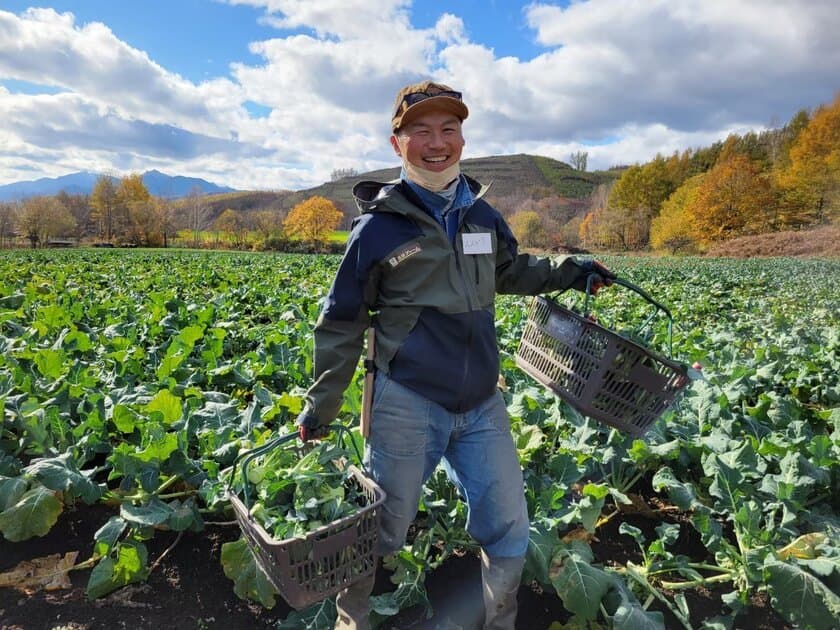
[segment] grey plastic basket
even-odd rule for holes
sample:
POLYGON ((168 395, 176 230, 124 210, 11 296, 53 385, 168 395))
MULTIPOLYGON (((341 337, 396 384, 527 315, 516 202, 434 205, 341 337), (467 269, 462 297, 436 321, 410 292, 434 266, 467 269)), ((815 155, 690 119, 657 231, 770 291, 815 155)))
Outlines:
MULTIPOLYGON (((546 297, 534 297, 516 355, 517 365, 581 413, 607 425, 636 436, 642 436, 650 426, 674 401, 689 382, 687 368, 679 362, 663 357, 640 344, 622 336, 587 317, 588 307, 582 316, 546 297)), ((646 292, 625 280, 615 279, 614 283, 633 290, 668 316, 670 329, 672 318, 668 309, 653 300, 646 292)))
MULTIPOLYGON (((357 512, 316 529, 303 537, 280 540, 273 538, 250 514, 250 503, 247 492, 242 500, 228 489, 228 494, 235 516, 260 568, 281 596, 295 609, 302 609, 334 595, 359 580, 374 573, 376 569, 375 550, 378 536, 377 511, 385 499, 385 492, 353 464, 348 464, 348 480, 358 486, 367 501, 357 512)), ((278 438, 267 444, 246 454, 241 465, 244 479, 246 467, 254 458, 297 438, 296 433, 278 438)))

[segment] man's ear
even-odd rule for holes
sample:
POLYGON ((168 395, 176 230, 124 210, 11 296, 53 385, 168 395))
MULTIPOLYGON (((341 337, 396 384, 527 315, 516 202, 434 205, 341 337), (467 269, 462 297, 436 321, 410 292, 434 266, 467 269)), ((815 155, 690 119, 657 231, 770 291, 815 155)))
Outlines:
POLYGON ((398 156, 402 157, 401 149, 400 148, 398 139, 396 135, 391 135, 390 138, 390 142, 395 152, 398 156))

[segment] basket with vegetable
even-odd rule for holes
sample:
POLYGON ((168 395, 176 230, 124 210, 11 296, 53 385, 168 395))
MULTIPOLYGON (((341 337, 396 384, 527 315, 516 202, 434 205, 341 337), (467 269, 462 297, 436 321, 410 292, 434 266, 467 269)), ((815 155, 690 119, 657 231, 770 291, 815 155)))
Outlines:
POLYGON ((687 367, 671 358, 673 317, 667 308, 654 300, 644 290, 621 278, 614 279, 613 283, 634 291, 655 308, 636 330, 616 332, 599 324, 589 313, 592 275, 586 286, 586 298, 582 314, 558 304, 554 300, 539 296, 533 299, 516 355, 517 365, 580 412, 602 423, 640 437, 675 400, 690 381, 687 367), (667 316, 669 357, 664 357, 647 347, 643 333, 659 313, 667 316))
MULTIPOLYGON (((376 512, 386 497, 381 488, 354 465, 347 463, 350 452, 341 445, 324 441, 307 450, 282 448, 297 440, 297 433, 278 437, 238 457, 231 476, 228 493, 236 518, 258 564, 280 595, 294 608, 301 609, 336 593, 375 571, 374 551, 377 539, 376 512), (231 489, 238 469, 242 492, 242 499, 231 489)), ((341 438, 347 429, 340 425, 332 425, 341 438)))

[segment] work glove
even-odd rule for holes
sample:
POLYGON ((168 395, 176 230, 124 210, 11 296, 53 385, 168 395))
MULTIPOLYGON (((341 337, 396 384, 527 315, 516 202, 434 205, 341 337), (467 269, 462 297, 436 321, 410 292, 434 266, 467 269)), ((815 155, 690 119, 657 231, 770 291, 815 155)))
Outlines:
POLYGON ((313 439, 321 439, 327 436, 329 432, 329 427, 320 424, 317 418, 305 411, 298 416, 296 421, 298 428, 298 434, 301 441, 306 442, 313 439))
POLYGON ((580 271, 579 277, 572 283, 571 288, 584 292, 586 291, 587 281, 590 276, 593 276, 590 291, 594 296, 604 286, 612 286, 613 280, 618 277, 601 263, 594 259, 579 261, 576 259, 572 259, 580 271))

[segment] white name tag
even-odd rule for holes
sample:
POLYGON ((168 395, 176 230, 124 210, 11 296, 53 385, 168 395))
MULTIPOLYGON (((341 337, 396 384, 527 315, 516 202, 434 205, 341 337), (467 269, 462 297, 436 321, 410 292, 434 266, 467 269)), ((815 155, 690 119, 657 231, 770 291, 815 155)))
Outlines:
POLYGON ((464 233, 462 236, 462 241, 464 254, 488 254, 493 253, 492 246, 491 233, 464 233))

